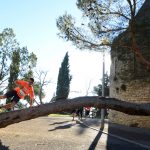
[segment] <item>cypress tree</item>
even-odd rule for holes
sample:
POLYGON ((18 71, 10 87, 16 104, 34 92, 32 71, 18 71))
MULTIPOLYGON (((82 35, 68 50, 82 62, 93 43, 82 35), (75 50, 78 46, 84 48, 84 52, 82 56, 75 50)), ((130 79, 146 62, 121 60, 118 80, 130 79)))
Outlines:
POLYGON ((12 61, 10 67, 10 76, 8 80, 9 84, 8 82, 8 90, 12 90, 14 87, 14 81, 17 80, 17 79, 19 75, 20 69, 19 70, 20 64, 20 60, 21 62, 20 58, 20 54, 19 49, 15 51, 14 50, 12 57, 12 61))
POLYGON ((70 72, 69 67, 69 59, 68 52, 67 52, 61 64, 61 66, 59 70, 58 78, 57 83, 56 96, 56 100, 60 99, 61 98, 68 98, 69 93, 70 89, 70 84, 72 77, 69 73, 70 72))
MULTIPOLYGON (((18 78, 20 69, 19 70, 20 64, 20 56, 19 49, 17 50, 15 50, 12 55, 12 61, 10 67, 10 76, 8 80, 8 90, 11 90, 15 87, 14 82, 18 78)), ((10 103, 11 99, 9 97, 6 101, 6 103, 10 103)), ((9 108, 8 110, 10 110, 9 108)))

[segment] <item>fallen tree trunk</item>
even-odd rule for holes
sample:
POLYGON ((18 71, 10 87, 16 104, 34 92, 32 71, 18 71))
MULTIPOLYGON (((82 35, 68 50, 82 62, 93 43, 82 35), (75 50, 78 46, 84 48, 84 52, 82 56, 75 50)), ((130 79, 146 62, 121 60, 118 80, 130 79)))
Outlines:
POLYGON ((58 101, 51 103, 44 104, 30 108, 19 110, 3 113, 0 114, 0 128, 5 127, 11 124, 17 123, 23 121, 36 118, 42 116, 48 115, 52 113, 57 113, 68 110, 72 110, 79 107, 90 106, 98 108, 106 108, 111 109, 125 113, 130 115, 134 115, 149 116, 150 114, 150 103, 142 104, 137 104, 123 101, 112 98, 107 98, 95 96, 89 96, 85 97, 79 97, 71 99, 61 99, 58 101))

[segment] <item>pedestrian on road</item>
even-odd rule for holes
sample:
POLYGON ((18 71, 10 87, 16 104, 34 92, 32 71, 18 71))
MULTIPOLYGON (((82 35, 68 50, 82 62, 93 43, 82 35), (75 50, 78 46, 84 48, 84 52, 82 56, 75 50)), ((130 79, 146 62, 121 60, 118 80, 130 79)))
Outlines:
POLYGON ((74 120, 77 115, 77 110, 75 109, 73 109, 71 113, 73 118, 72 119, 73 122, 74 120))
POLYGON ((90 109, 92 107, 85 107, 85 116, 88 117, 89 117, 90 109))
POLYGON ((81 119, 82 121, 83 113, 83 107, 79 107, 81 108, 77 109, 77 115, 80 121, 81 119))

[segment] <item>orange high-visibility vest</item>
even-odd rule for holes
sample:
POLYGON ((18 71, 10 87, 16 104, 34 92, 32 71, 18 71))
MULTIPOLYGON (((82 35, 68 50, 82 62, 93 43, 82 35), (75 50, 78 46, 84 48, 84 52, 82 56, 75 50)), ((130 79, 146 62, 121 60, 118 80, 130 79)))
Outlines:
POLYGON ((18 96, 22 99, 27 95, 29 95, 31 100, 35 99, 34 98, 34 93, 33 86, 28 84, 30 83, 22 80, 17 80, 17 82, 16 83, 20 85, 21 85, 22 88, 18 87, 15 88, 15 89, 17 92, 18 96))

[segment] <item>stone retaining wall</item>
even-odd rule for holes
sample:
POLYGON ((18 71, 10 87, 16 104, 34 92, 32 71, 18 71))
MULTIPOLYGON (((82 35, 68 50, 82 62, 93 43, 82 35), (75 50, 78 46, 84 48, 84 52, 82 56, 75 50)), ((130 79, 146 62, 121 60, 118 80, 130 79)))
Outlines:
MULTIPOLYGON (((138 103, 150 103, 150 71, 147 70, 145 66, 139 63, 135 56, 133 52, 130 48, 127 48, 131 46, 131 37, 128 31, 128 30, 116 37, 114 40, 111 52, 111 58, 112 62, 110 74, 110 97, 112 97, 127 101, 138 103), (124 45, 127 47, 126 48, 124 47, 120 45, 124 45)), ((141 54, 145 57, 144 58, 150 62, 150 0, 146 0, 136 16, 136 26, 135 30, 136 36, 136 41, 140 49, 141 54)), ((109 114, 109 118, 114 122, 131 126, 150 128, 150 116, 148 117, 136 116, 132 116, 128 115, 115 111, 111 110, 109 114)))

